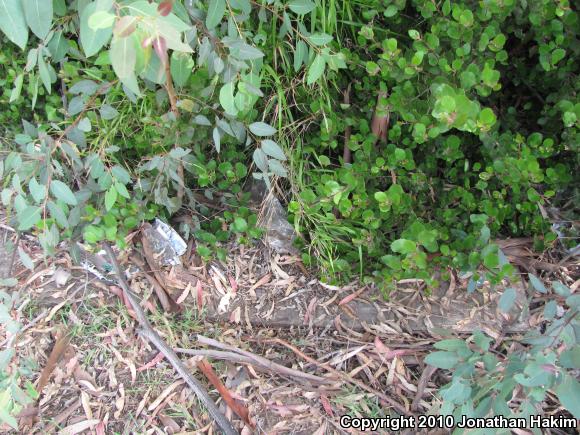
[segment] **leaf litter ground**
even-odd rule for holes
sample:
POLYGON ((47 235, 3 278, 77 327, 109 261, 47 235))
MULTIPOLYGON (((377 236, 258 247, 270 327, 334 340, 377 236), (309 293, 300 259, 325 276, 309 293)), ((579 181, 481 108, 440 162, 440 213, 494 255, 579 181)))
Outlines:
MULTIPOLYGON (((466 295, 467 280, 451 274, 451 281, 427 295, 421 281, 404 281, 386 302, 375 288, 354 283, 341 287, 325 285, 304 269, 297 257, 276 255, 262 246, 246 247, 231 244, 227 261, 202 266, 189 249, 181 267, 157 268, 152 274, 176 306, 177 313, 163 311, 156 300, 151 278, 140 272, 131 279, 131 288, 146 301, 143 305, 156 329, 180 355, 241 433, 353 433, 340 428, 339 416, 347 414, 365 417, 380 417, 403 411, 424 413, 430 407, 436 388, 449 381, 441 371, 426 370, 422 360, 436 340, 481 328, 499 342, 507 334, 518 333, 541 322, 539 312, 525 318, 518 309, 506 316, 496 308, 500 292, 484 287, 472 295, 466 295), (208 380, 214 372, 222 388, 216 388, 208 380), (229 399, 240 416, 224 403, 229 399)), ((14 257, 13 274, 23 297, 11 313, 25 327, 17 339, 16 361, 29 369, 31 379, 42 393, 38 401, 20 413, 20 427, 26 433, 213 433, 215 429, 205 410, 163 357, 136 335, 136 323, 119 297, 119 290, 74 265, 65 249, 46 262, 33 238, 23 237, 18 244, 33 261, 33 270, 26 269, 18 256, 10 253, 17 235, 5 224, 0 235, 0 276, 5 276, 14 257)), ((518 255, 518 262, 532 261, 554 264, 550 259, 518 255)), ((119 257, 127 269, 135 258, 133 252, 119 257)), ((527 247, 522 239, 519 243, 511 242, 512 254, 527 247)), ((559 274, 573 274, 569 265, 560 265, 559 274)), ((524 289, 517 286, 517 298, 524 298, 524 289)), ((3 344, 10 338, 2 329, 3 344)), ((156 261, 146 252, 147 261, 156 261)))

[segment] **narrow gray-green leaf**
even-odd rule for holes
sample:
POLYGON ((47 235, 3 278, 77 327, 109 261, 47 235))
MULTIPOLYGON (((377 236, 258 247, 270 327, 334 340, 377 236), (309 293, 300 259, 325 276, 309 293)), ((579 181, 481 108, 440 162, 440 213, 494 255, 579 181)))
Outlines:
POLYGON ((226 0, 210 0, 208 11, 206 18, 206 26, 210 29, 212 29, 220 23, 224 15, 226 8, 226 0))
POLYGON ((171 74, 174 84, 180 87, 184 86, 191 75, 194 64, 193 60, 190 54, 187 53, 173 52, 171 57, 171 61, 170 66, 171 74))
POLYGON ((119 113, 115 108, 108 104, 103 104, 99 109, 100 114, 102 119, 106 120, 110 120, 115 118, 115 117, 119 115, 119 113))
POLYGON ((89 17, 95 12, 98 2, 94 2, 87 5, 82 11, 80 19, 80 43, 87 57, 93 56, 95 54, 108 42, 112 34, 112 28, 109 28, 94 30, 89 26, 88 21, 89 17))
POLYGON ((276 133, 276 129, 268 124, 263 122, 255 122, 249 125, 249 127, 250 131, 254 134, 258 136, 270 136, 276 133))
POLYGON ((307 77, 307 84, 310 85, 314 83, 321 77, 325 70, 326 62, 324 58, 318 53, 310 66, 308 70, 307 77))
POLYGON ((56 63, 60 62, 66 55, 68 51, 68 40, 64 36, 63 31, 59 30, 60 31, 55 32, 49 43, 47 47, 51 53, 52 61, 56 63))
POLYGON ((303 40, 297 42, 296 48, 294 54, 294 60, 293 65, 295 71, 298 71, 304 62, 308 57, 308 48, 306 44, 303 40))
POLYGON ((315 7, 315 3, 310 0, 292 0, 288 5, 291 10, 295 13, 299 15, 304 15, 312 11, 315 7))
POLYGON ((218 128, 216 127, 214 127, 212 135, 213 137, 215 147, 217 152, 219 153, 221 148, 221 135, 218 128))
POLYGON ((50 184, 50 190, 55 197, 60 200, 70 205, 77 205, 77 200, 72 191, 66 184, 59 180, 53 180, 50 184))
POLYGON ((532 274, 528 274, 528 275, 530 282, 534 288, 536 290, 541 293, 547 293, 547 289, 546 288, 543 284, 536 276, 532 274))
POLYGON ((567 374, 566 374, 559 385, 554 389, 562 405, 572 414, 574 418, 579 419, 580 417, 580 383, 573 377, 567 374))
POLYGON ((53 14, 53 2, 50 0, 21 0, 24 11, 26 21, 31 30, 39 39, 43 40, 47 36, 52 24, 53 14))
POLYGON ((219 96, 219 100, 221 105, 228 115, 236 116, 238 112, 235 104, 234 97, 234 92, 235 86, 233 82, 230 82, 223 85, 220 90, 219 96))
POLYGON ((50 213, 50 216, 56 220, 57 224, 61 227, 65 229, 69 227, 69 223, 67 217, 62 208, 52 201, 49 201, 47 205, 50 213))
POLYGON ((268 155, 282 161, 286 160, 286 157, 282 149, 277 143, 272 140, 268 139, 263 139, 261 143, 263 151, 268 155))
POLYGON ((515 302, 517 294, 514 288, 506 288, 501 296, 499 300, 498 306, 502 312, 507 313, 511 310, 515 302))
POLYGON ((261 58, 265 55, 262 51, 242 41, 237 41, 234 43, 230 44, 230 47, 232 56, 240 60, 252 60, 261 58))
POLYGON ((110 57, 113 68, 118 77, 121 79, 129 78, 135 75, 136 51, 132 38, 114 38, 110 47, 110 57))
POLYGON ((70 87, 69 92, 73 94, 82 94, 88 96, 92 95, 98 90, 99 86, 95 81, 86 79, 85 80, 81 80, 70 87))
POLYGON ((327 44, 332 41, 333 37, 332 36, 325 33, 315 33, 308 37, 309 41, 313 44, 318 46, 322 46, 327 44))
POLYGON ((23 72, 16 77, 14 84, 14 87, 11 92, 9 103, 11 103, 16 100, 20 97, 23 83, 24 76, 23 72))
POLYGON ((40 221, 41 217, 41 207, 37 206, 28 206, 18 214, 18 220, 19 224, 18 229, 20 231, 25 231, 29 229, 35 225, 40 221))
POLYGON ((29 191, 33 198, 36 203, 38 204, 45 200, 47 193, 45 186, 38 183, 34 175, 30 180, 28 185, 29 191))
POLYGON ((459 357, 455 353, 442 351, 438 351, 430 354, 425 358, 425 363, 437 368, 444 369, 450 369, 454 367, 459 361, 459 357))
POLYGON ((196 115, 193 120, 194 123, 198 125, 207 126, 211 126, 211 123, 207 117, 203 115, 196 115))
POLYGON ((286 178, 287 176, 287 171, 279 161, 275 159, 269 159, 268 162, 270 171, 276 175, 280 177, 286 178))
POLYGON ((46 62, 41 54, 39 54, 38 61, 39 74, 42 81, 46 89, 48 94, 52 93, 51 92, 51 80, 49 71, 46 62))
POLYGON ((254 151, 253 156, 253 160, 257 167, 263 172, 267 172, 268 168, 268 160, 266 155, 261 148, 258 148, 254 151))
POLYGON ((22 263, 27 269, 32 270, 34 269, 34 263, 30 256, 25 252, 21 246, 18 246, 18 252, 20 259, 22 263))
POLYGON ((0 0, 0 29, 7 37, 11 41, 24 50, 28 40, 28 30, 22 7, 20 0, 0 0))

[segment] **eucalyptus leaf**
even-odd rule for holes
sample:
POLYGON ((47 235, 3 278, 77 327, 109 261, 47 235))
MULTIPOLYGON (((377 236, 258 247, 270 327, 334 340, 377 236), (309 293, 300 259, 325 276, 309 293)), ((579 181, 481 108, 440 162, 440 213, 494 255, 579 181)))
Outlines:
POLYGON ((208 29, 212 29, 218 25, 221 21, 224 15, 226 8, 226 0, 210 0, 209 3, 208 10, 206 18, 206 25, 208 29))
POLYGON ((42 40, 47 36, 52 24, 53 14, 53 4, 51 0, 21 0, 27 24, 35 35, 42 40))
POLYGON ((212 132, 212 135, 215 147, 217 152, 219 153, 221 149, 221 135, 219 129, 216 127, 215 126, 212 132))
MULTIPOLYGON (((112 35, 112 28, 107 28, 94 30, 89 26, 88 21, 91 15, 96 12, 98 6, 102 5, 104 2, 96 2, 92 3, 89 3, 82 11, 80 15, 80 43, 87 57, 90 57, 97 53, 110 39, 112 35)), ((99 9, 107 11, 109 8, 99 9)))
POLYGON ((2 0, 0 3, 0 28, 7 38, 23 50, 26 46, 28 39, 28 29, 21 1, 19 0, 2 0))

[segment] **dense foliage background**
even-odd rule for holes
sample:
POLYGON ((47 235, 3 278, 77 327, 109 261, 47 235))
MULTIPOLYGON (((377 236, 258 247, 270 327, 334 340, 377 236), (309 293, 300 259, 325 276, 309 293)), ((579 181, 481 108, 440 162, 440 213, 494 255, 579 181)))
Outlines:
POLYGON ((197 239, 197 250, 204 259, 226 257, 222 244, 234 234, 242 243, 261 236, 243 188, 252 176, 283 193, 305 262, 317 266, 326 281, 341 281, 356 276, 377 283, 387 294, 395 280, 412 276, 436 284, 433 271, 453 268, 475 272, 468 288, 472 292, 480 282, 481 270, 495 283, 514 271, 492 239, 533 235, 538 251, 552 247, 571 249, 577 244, 577 234, 558 239, 553 224, 555 214, 561 222, 577 219, 580 128, 578 12, 567 0, 484 0, 480 1, 382 0, 338 1, 333 0, 87 1, 6 0, 0 3, 0 53, 2 149, 2 202, 20 231, 33 231, 49 254, 63 238, 81 239, 93 244, 106 239, 123 246, 126 233, 154 215, 168 218, 185 207, 195 212, 179 229, 197 239), (225 212, 216 214, 215 203, 225 212))

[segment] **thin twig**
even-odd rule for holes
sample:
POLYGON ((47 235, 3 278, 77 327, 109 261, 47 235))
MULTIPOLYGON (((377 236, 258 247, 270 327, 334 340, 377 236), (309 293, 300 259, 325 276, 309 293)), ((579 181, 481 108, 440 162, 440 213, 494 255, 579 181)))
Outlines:
POLYGON ((226 435, 237 435, 238 433, 234 428, 231 423, 218 408, 202 385, 192 376, 188 369, 179 358, 172 348, 170 348, 152 327, 138 301, 137 297, 130 289, 125 279, 115 255, 108 243, 104 242, 103 245, 110 259, 119 283, 122 288, 134 311, 141 327, 138 334, 150 341, 166 358, 177 372, 185 381, 203 404, 217 424, 226 435))
POLYGON ((288 348, 305 360, 322 368, 337 376, 344 381, 356 386, 368 392, 373 394, 386 402, 395 408, 400 414, 407 415, 411 415, 411 413, 402 405, 390 397, 381 392, 374 389, 363 382, 353 378, 345 373, 335 369, 328 364, 319 362, 305 354, 297 348, 284 340, 277 338, 261 340, 261 342, 268 343, 276 343, 288 348))
MULTIPOLYGON (((225 344, 213 339, 198 335, 197 337, 198 343, 220 348, 229 352, 221 352, 217 354, 237 355, 239 362, 242 362, 254 364, 264 369, 278 373, 287 376, 310 381, 316 383, 325 384, 332 383, 332 380, 293 369, 276 363, 271 361, 266 358, 233 346, 225 344)), ((178 352, 182 351, 187 351, 185 348, 180 350, 175 350, 178 352)), ((196 350, 195 352, 200 352, 196 350)))
POLYGON ((428 365, 424 370, 418 382, 417 388, 417 392, 412 402, 411 406, 411 410, 415 412, 419 411, 419 405, 422 398, 424 394, 424 391, 431 377, 435 372, 438 368, 428 365))

